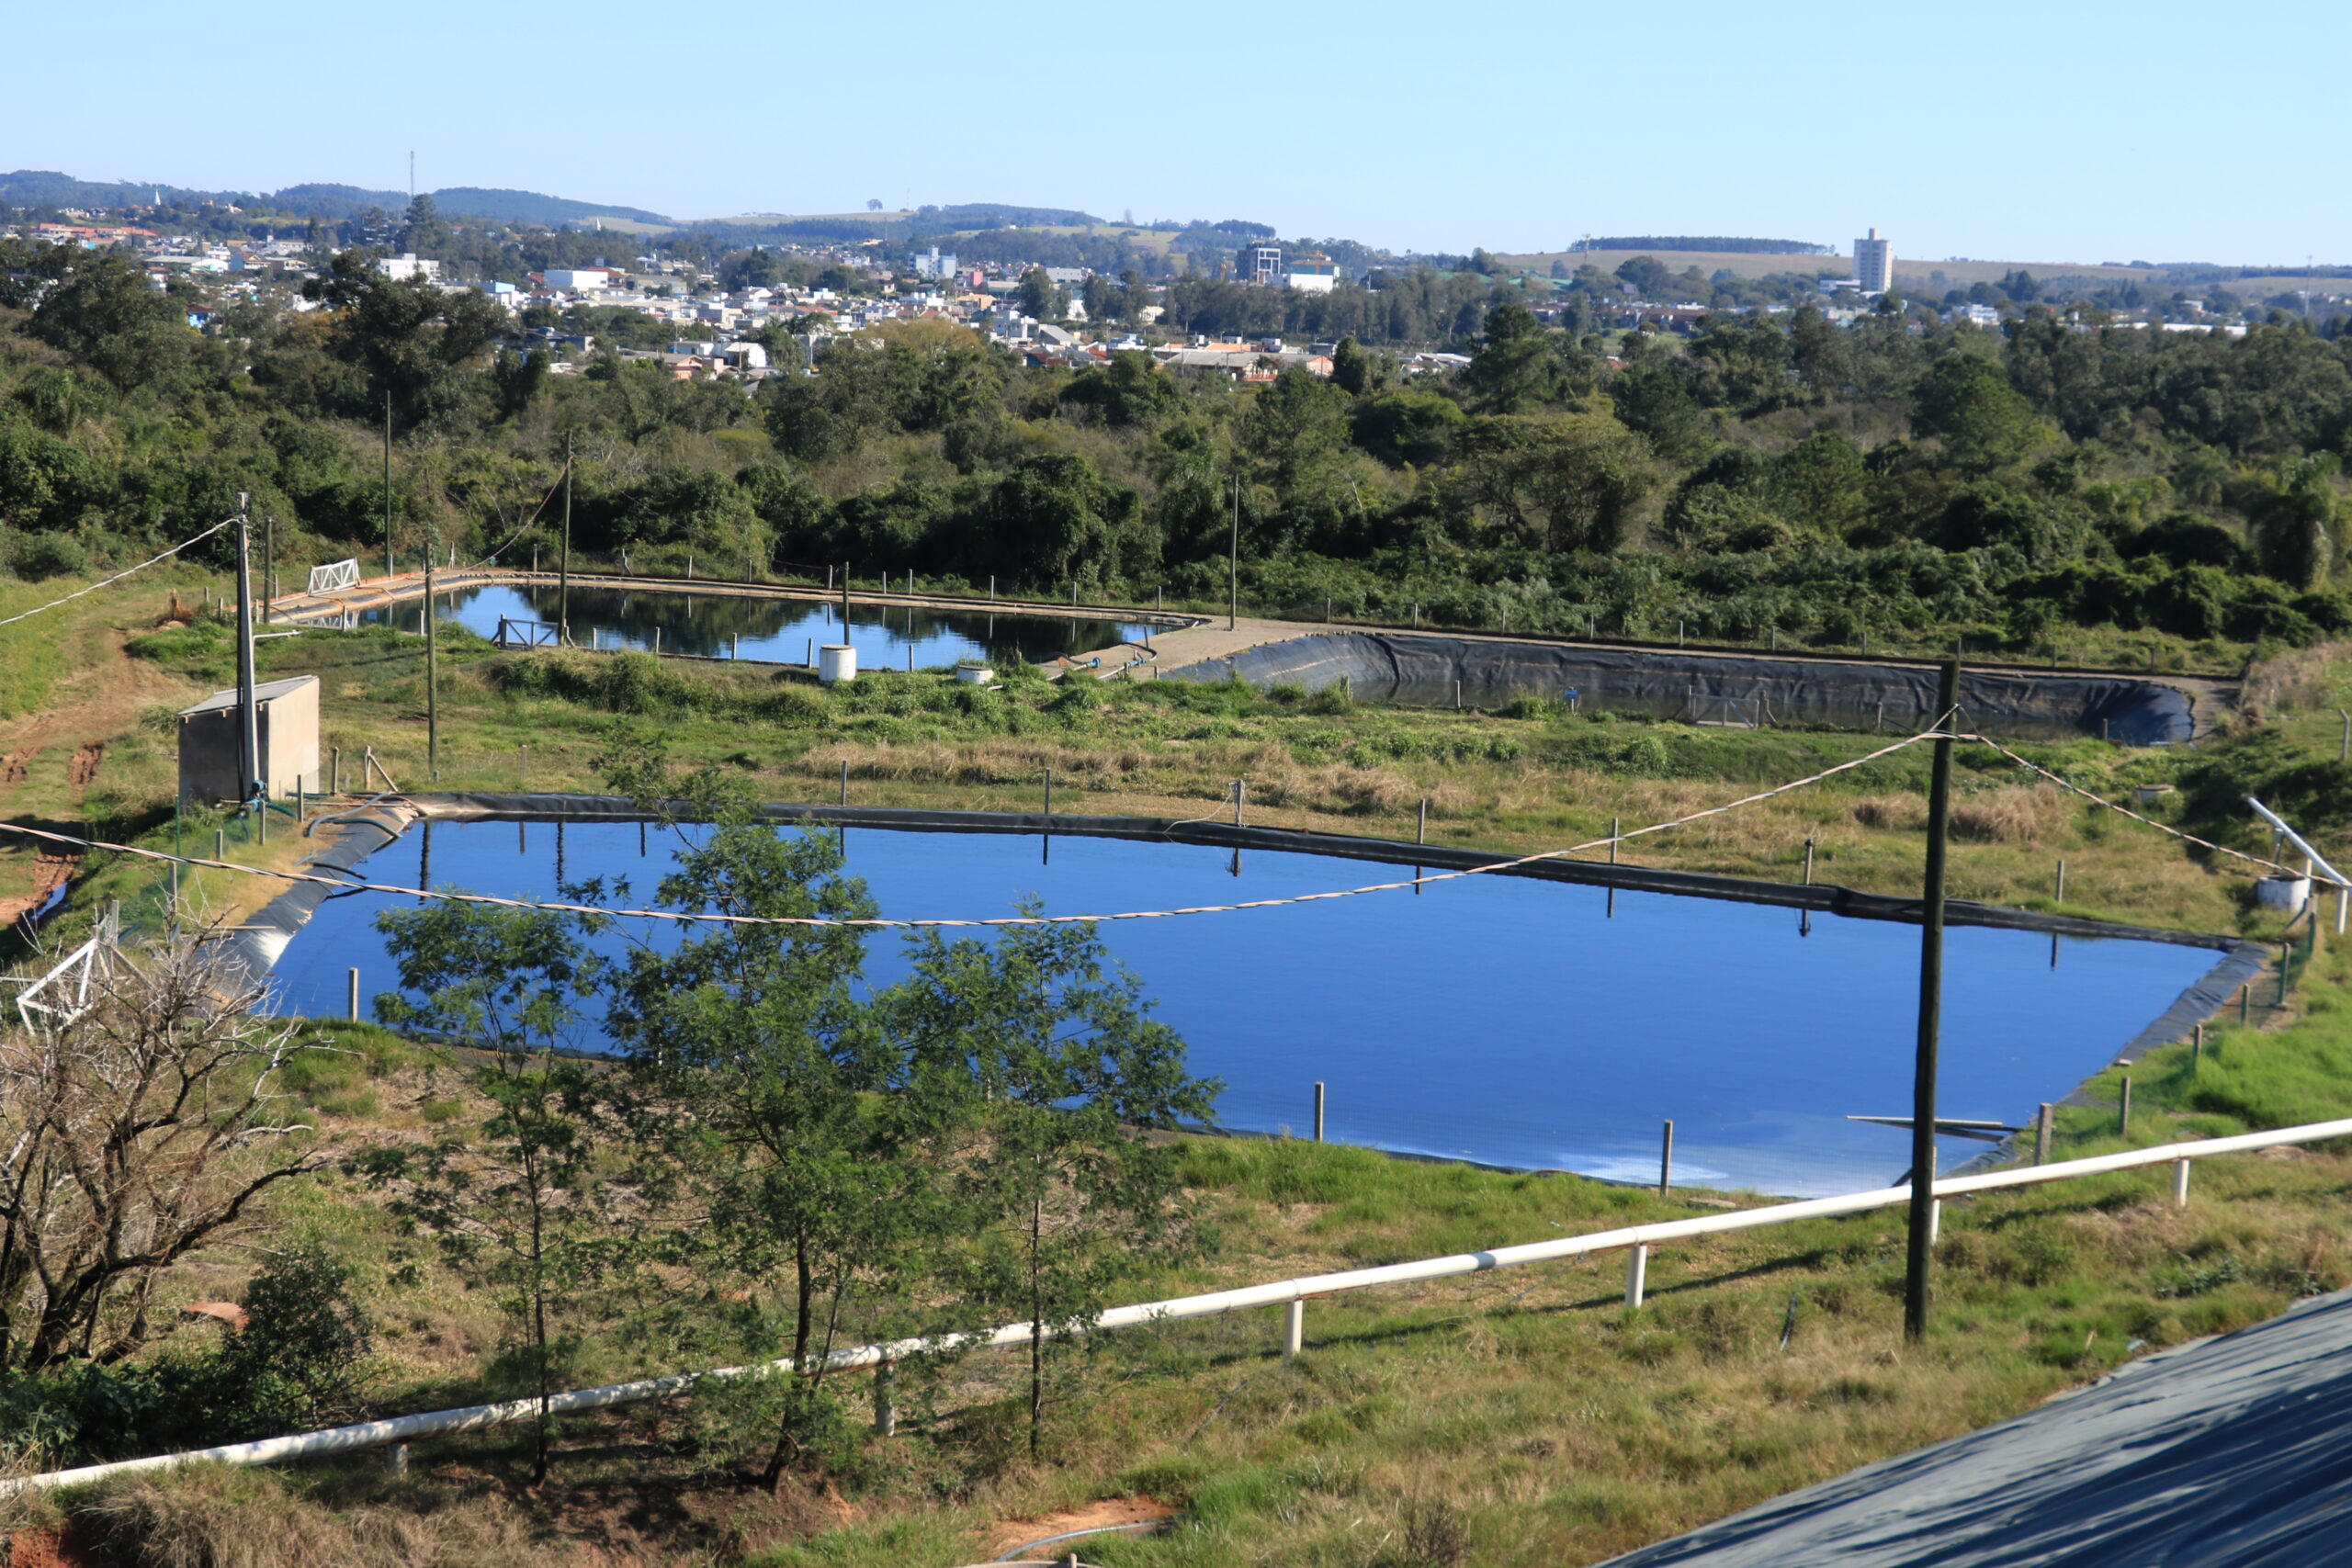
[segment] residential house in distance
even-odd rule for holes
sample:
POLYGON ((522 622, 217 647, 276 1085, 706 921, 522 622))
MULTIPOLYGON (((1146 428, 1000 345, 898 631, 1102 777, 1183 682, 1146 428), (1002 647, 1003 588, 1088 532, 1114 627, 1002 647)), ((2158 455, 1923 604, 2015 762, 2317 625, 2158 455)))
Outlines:
POLYGON ((435 260, 419 258, 413 253, 406 253, 397 257, 387 256, 379 259, 376 265, 381 273, 394 281, 406 281, 416 278, 431 281, 437 276, 442 264, 435 260))
POLYGON ((1329 257, 1319 253, 1306 252, 1290 257, 1285 274, 1288 287, 1302 292, 1327 293, 1334 289, 1339 279, 1339 265, 1329 257))

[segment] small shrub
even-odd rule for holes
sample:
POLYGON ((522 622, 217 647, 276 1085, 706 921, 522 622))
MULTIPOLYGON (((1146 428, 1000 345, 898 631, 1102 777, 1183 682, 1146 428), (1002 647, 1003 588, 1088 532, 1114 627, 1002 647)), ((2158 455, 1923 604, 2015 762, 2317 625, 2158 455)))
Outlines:
POLYGON ((1402 1512, 1402 1540, 1385 1559, 1395 1568, 1456 1568, 1469 1560, 1471 1542, 1467 1521, 1458 1506, 1443 1498, 1416 1498, 1408 1500, 1402 1512))
POLYGON ((88 554, 72 536, 61 535, 35 535, 27 539, 17 551, 16 566, 18 576, 37 581, 60 577, 86 575, 91 568, 88 554))
POLYGON ((419 1109, 420 1117, 429 1125, 442 1125, 458 1119, 464 1113, 465 1107, 462 1101, 453 1099, 435 1099, 425 1101, 419 1109))

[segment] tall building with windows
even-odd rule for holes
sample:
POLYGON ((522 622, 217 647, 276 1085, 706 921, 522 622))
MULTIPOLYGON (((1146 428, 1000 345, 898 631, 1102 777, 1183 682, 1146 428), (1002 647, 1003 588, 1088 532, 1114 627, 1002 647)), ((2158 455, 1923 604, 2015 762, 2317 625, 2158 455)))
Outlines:
POLYGON ((1239 281, 1267 287, 1280 287, 1284 282, 1283 250, 1277 243, 1243 246, 1237 255, 1236 275, 1239 281))
POLYGON ((1892 264, 1891 241, 1881 238, 1876 228, 1872 226, 1867 237, 1855 240, 1855 272, 1862 294, 1873 296, 1885 293, 1892 286, 1892 264))

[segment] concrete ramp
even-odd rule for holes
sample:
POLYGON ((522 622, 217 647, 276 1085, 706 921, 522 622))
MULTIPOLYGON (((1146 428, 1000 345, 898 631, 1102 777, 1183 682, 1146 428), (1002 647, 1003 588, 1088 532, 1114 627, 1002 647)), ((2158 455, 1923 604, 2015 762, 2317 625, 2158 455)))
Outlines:
POLYGON ((2314 1299, 2237 1334, 2155 1354, 2015 1420, 1852 1472, 1611 1562, 1607 1568, 1804 1568, 1822 1563, 1843 1568, 2284 1568, 2352 1562, 2352 1291, 2314 1299))

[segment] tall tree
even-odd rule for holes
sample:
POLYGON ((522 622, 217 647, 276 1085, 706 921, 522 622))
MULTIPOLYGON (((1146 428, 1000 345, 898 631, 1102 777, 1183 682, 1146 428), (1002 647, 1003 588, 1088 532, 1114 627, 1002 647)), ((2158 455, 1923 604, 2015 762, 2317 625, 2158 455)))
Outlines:
POLYGON ((355 1157, 351 1168, 392 1192, 391 1211, 414 1231, 429 1235, 460 1273, 494 1292, 523 1343, 529 1390, 541 1407, 534 1429, 534 1485, 547 1476, 552 1431, 548 1404, 580 1314, 580 1296, 618 1251, 599 1162, 599 1135, 608 1123, 600 1077, 577 1057, 559 1054, 582 1021, 582 1001, 599 987, 604 968, 566 915, 440 901, 377 916, 403 988, 376 998, 376 1016, 388 1026, 492 1053, 466 1076, 488 1111, 474 1126, 448 1122, 432 1141, 379 1145, 355 1157))
POLYGON ((992 942, 948 941, 932 930, 912 940, 913 974, 887 1001, 892 1024, 920 1060, 967 1065, 980 1091, 980 1112, 966 1156, 953 1166, 965 1239, 954 1257, 962 1298, 973 1307, 1021 1313, 1029 1325, 1029 1453, 1042 1456, 1051 1364, 1074 1334, 1097 1320, 1121 1284, 1185 1258, 1201 1244, 1196 1208, 1185 1199, 1174 1150, 1148 1137, 1150 1132, 1208 1122, 1220 1084, 1187 1074, 1182 1038, 1155 1019, 1135 976, 1107 963, 1091 924, 1008 928, 992 942))

